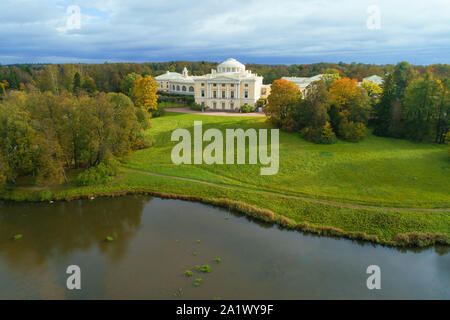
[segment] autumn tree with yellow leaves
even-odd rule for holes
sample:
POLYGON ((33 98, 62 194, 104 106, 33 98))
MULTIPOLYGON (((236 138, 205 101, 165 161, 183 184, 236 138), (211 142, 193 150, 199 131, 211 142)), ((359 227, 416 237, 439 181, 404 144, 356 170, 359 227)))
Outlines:
POLYGON ((135 81, 133 89, 133 95, 135 106, 147 111, 157 110, 157 100, 158 96, 157 93, 158 89, 158 85, 154 79, 150 76, 146 76, 135 81))

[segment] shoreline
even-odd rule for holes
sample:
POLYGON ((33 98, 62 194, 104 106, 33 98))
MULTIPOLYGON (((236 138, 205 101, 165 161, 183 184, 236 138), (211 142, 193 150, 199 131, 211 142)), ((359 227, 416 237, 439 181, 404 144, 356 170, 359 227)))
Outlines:
POLYGON ((212 198, 173 193, 168 193, 145 189, 137 189, 133 190, 97 191, 57 197, 55 197, 51 200, 36 200, 26 199, 19 201, 4 198, 0 195, 0 201, 15 203, 41 203, 58 201, 93 200, 100 197, 117 197, 131 195, 144 195, 158 197, 164 199, 170 199, 197 202, 214 206, 226 209, 243 214, 247 216, 263 222, 275 224, 282 228, 290 230, 322 236, 348 239, 397 248, 428 248, 437 245, 450 246, 450 236, 444 234, 428 232, 416 232, 400 233, 392 240, 381 239, 376 235, 371 235, 361 231, 346 231, 336 227, 330 226, 320 226, 305 222, 298 222, 270 210, 249 204, 243 201, 238 201, 221 198, 212 198))

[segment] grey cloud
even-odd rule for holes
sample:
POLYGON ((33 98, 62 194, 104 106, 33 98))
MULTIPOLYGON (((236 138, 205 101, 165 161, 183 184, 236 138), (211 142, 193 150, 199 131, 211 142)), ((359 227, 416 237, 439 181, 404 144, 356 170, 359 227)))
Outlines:
POLYGON ((7 0, 0 12, 0 63, 29 62, 49 62, 49 58, 59 62, 148 61, 165 61, 175 59, 208 60, 226 56, 245 57, 248 61, 263 59, 267 63, 277 63, 281 61, 303 63, 314 61, 346 61, 394 63, 400 59, 422 64, 439 62, 450 63, 450 27, 448 20, 450 5, 448 1, 436 0, 423 1, 387 0, 371 1, 351 0, 341 1, 309 0, 251 0, 243 2, 238 0, 205 1, 175 0, 170 2, 161 0, 131 1, 102 0, 98 1, 65 1, 51 0, 45 1, 7 0), (82 29, 63 32, 66 18, 66 7, 73 4, 79 4, 83 17, 82 29), (370 30, 366 29, 367 7, 372 4, 378 4, 381 10, 381 30, 370 30))

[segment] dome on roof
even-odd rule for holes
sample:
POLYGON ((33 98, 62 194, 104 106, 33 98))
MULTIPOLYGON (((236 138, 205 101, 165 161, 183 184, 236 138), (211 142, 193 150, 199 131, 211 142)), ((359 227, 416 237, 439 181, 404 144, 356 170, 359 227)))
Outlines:
POLYGON ((230 58, 228 59, 220 64, 219 63, 218 69, 217 67, 219 73, 230 72, 241 72, 245 71, 245 65, 244 65, 238 61, 232 58, 230 58))

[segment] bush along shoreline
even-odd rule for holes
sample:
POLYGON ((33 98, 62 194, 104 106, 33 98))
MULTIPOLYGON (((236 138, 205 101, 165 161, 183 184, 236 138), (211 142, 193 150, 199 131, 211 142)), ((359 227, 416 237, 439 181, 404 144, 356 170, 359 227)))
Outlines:
POLYGON ((1 201, 20 202, 37 202, 70 201, 103 197, 115 197, 131 195, 144 195, 157 197, 165 199, 171 199, 203 203, 222 208, 238 213, 243 214, 258 221, 277 225, 282 228, 289 230, 295 230, 303 233, 329 237, 344 238, 352 240, 366 242, 393 247, 414 248, 425 248, 439 245, 450 246, 450 236, 444 234, 427 232, 417 232, 399 233, 391 240, 380 239, 377 235, 371 235, 364 232, 346 231, 335 227, 314 225, 307 222, 296 222, 284 216, 275 213, 271 210, 257 207, 244 202, 220 198, 211 198, 170 193, 157 192, 152 190, 137 189, 133 190, 100 192, 93 192, 64 196, 60 197, 50 196, 52 193, 48 190, 43 190, 33 196, 29 194, 20 199, 9 199, 4 195, 0 195, 1 201), (39 197, 45 192, 46 197, 39 197))

